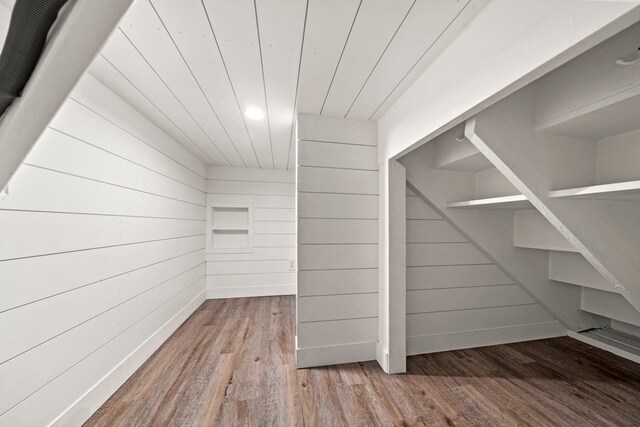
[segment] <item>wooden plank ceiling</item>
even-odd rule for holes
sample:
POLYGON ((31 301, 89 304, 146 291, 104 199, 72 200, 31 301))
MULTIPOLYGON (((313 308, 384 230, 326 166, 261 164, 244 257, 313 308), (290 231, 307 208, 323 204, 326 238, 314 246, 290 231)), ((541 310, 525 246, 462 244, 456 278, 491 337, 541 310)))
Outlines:
POLYGON ((137 0, 92 65, 90 72, 209 165, 274 169, 293 168, 294 112, 369 120, 377 120, 461 29, 474 17, 487 0, 137 0), (255 109, 265 117, 257 120, 247 117, 248 109, 255 109))

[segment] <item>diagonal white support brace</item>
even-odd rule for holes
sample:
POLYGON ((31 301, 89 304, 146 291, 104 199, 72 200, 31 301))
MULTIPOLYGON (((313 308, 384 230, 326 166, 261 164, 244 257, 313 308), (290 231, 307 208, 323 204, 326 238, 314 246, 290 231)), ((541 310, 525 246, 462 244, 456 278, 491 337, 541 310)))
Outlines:
POLYGON ((640 228, 637 223, 640 211, 637 204, 610 200, 563 199, 552 197, 552 191, 560 188, 577 186, 574 181, 588 178, 581 172, 579 160, 587 142, 570 138, 551 136, 535 132, 535 97, 534 88, 526 88, 487 109, 466 123, 465 135, 491 162, 604 277, 616 291, 622 294, 636 309, 640 311, 640 264, 637 259, 640 252, 640 228))

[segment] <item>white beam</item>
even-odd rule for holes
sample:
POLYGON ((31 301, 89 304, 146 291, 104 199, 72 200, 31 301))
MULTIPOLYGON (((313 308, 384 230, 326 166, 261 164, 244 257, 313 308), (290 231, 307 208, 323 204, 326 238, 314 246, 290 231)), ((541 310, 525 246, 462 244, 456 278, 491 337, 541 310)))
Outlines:
POLYGON ((379 166, 380 175, 379 252, 379 326, 376 356, 379 363, 386 373, 401 373, 406 372, 406 175, 405 168, 394 159, 379 166))

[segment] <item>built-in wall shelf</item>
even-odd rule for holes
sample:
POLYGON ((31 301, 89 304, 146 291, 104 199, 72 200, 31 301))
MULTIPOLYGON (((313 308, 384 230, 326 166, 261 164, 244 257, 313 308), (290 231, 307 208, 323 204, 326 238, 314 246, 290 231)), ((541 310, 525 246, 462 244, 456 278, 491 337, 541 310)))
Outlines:
POLYGON ((549 196, 553 198, 578 198, 601 199, 634 200, 640 200, 640 180, 630 181, 596 185, 551 191, 549 196))
POLYGON ((243 232, 247 232, 249 229, 249 227, 242 227, 224 226, 216 226, 212 228, 215 230, 213 231, 228 231, 243 232))
POLYGON ((536 131, 552 134, 589 140, 599 140, 612 136, 628 132, 639 127, 640 102, 640 63, 637 59, 640 42, 638 38, 640 23, 636 24, 565 64, 540 79, 536 84, 536 131))
POLYGON ((518 248, 535 249, 551 251, 574 252, 578 252, 576 248, 541 214, 536 209, 529 209, 525 210, 517 210, 514 215, 513 240, 513 246, 518 248))
POLYGON ((620 293, 620 289, 614 287, 614 285, 604 278, 589 262, 586 258, 579 253, 574 253, 563 251, 551 251, 549 254, 548 275, 549 279, 558 282, 609 292, 620 293))
POLYGON ((587 105, 536 125, 536 131, 576 138, 592 140, 598 140, 633 130, 638 128, 640 107, 640 84, 627 90, 596 101, 587 105))
POLYGON ((227 203, 223 204, 212 203, 207 206, 207 250, 211 253, 249 253, 253 251, 253 209, 252 204, 231 204, 227 203))
POLYGON ((509 196, 505 196, 470 200, 447 203, 447 208, 463 208, 486 209, 527 209, 532 207, 532 205, 524 195, 511 195, 509 196))

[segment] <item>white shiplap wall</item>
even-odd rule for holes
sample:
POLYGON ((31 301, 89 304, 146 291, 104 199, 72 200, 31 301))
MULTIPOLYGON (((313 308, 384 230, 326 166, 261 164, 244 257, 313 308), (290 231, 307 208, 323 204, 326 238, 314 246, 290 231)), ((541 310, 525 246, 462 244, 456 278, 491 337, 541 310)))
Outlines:
POLYGON ((376 127, 375 123, 299 114, 297 125, 298 150, 297 163, 298 257, 299 263, 297 305, 297 341, 296 350, 298 367, 306 367, 375 359, 377 334, 378 286, 378 180, 376 127))
POLYGON ((449 224, 408 187, 407 199, 407 354, 411 355, 537 339, 565 335, 566 329, 449 224))
POLYGON ((295 270, 296 253, 295 248, 295 197, 294 170, 269 170, 261 169, 209 167, 207 171, 207 202, 224 205, 226 203, 253 203, 253 251, 249 253, 209 253, 206 257, 207 290, 209 298, 221 298, 295 294, 296 275, 295 270))
POLYGON ((9 195, 0 199, 0 393, 0 425, 45 425, 55 420, 62 425, 79 425, 99 407, 205 299, 204 231, 205 169, 203 164, 89 74, 77 86, 9 184, 9 195))

